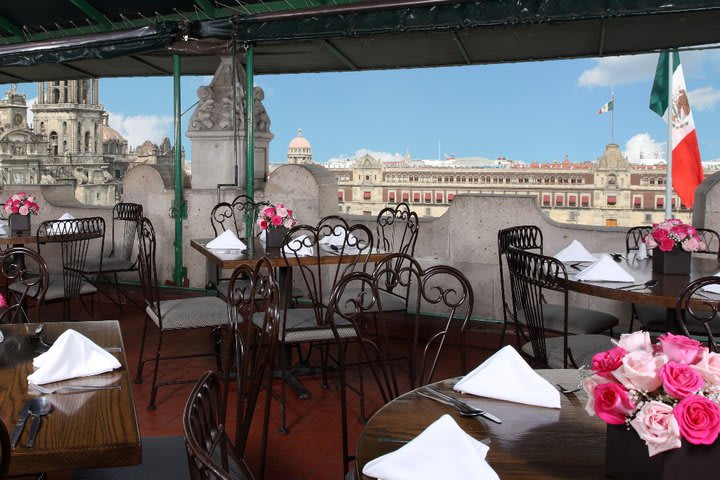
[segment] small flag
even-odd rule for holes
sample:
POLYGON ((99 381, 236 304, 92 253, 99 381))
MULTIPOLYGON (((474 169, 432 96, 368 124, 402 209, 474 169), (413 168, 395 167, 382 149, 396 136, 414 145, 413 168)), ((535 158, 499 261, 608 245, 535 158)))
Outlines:
POLYGON ((599 111, 598 110, 598 114, 607 113, 605 112, 612 111, 614 107, 614 100, 610 100, 610 101, 603 105, 599 111))
POLYGON ((668 123, 668 112, 672 126, 672 186, 680 198, 683 204, 689 208, 693 206, 695 189, 703 180, 704 176, 694 122, 688 99, 679 53, 673 51, 673 60, 672 95, 668 95, 668 80, 669 56, 667 52, 662 52, 659 57, 656 73, 651 93, 649 108, 662 117, 668 123))

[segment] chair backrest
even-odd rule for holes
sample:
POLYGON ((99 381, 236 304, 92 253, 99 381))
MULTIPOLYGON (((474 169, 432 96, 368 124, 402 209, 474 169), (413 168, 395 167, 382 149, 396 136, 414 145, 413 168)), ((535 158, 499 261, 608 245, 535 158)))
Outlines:
POLYGON ((718 352, 718 344, 715 339, 715 335, 720 333, 720 299, 712 300, 701 292, 706 286, 715 286, 720 289, 720 277, 710 276, 700 278, 687 285, 679 295, 676 304, 675 312, 677 324, 685 335, 696 334, 707 335, 707 346, 711 352, 718 352))
POLYGON ((2 418, 0 418, 0 479, 5 479, 7 477, 11 456, 11 448, 9 436, 7 428, 2 418))
POLYGON ((197 382, 188 399, 183 412, 183 427, 188 457, 190 476, 193 480, 220 480, 253 479, 252 475, 244 461, 238 457, 228 436, 225 424, 225 414, 220 383, 216 374, 212 371, 207 371, 197 382))
POLYGON ((625 239, 626 249, 626 253, 630 253, 632 251, 636 251, 639 249, 639 245, 643 242, 646 235, 652 231, 652 226, 637 226, 629 229, 626 233, 625 239))
POLYGON ((137 223, 143 216, 143 209, 142 205, 134 203, 117 203, 113 209, 112 236, 112 247, 108 257, 118 257, 133 264, 137 261, 134 255, 134 247, 137 236, 137 223))
POLYGON ((50 220, 42 222, 38 227, 36 234, 36 238, 38 253, 41 253, 41 245, 48 244, 60 244, 63 269, 64 299, 78 298, 84 280, 85 264, 92 240, 98 240, 100 244, 99 256, 100 260, 98 270, 101 270, 104 249, 105 223, 103 217, 90 217, 66 220, 50 220))
POLYGON ((377 217, 377 247, 385 252, 394 253, 405 253, 410 255, 414 254, 419 228, 419 219, 417 214, 410 210, 408 203, 400 203, 393 207, 387 207, 381 210, 377 217))
POLYGON ((718 261, 720 261, 720 234, 716 231, 711 229, 701 228, 697 228, 696 231, 698 236, 703 242, 707 247, 703 250, 694 253, 703 253, 716 255, 718 257, 718 261))
POLYGON ((154 311, 160 322, 159 326, 162 330, 162 317, 160 309, 159 291, 156 264, 156 238, 153 225, 147 217, 142 217, 137 225, 138 249, 138 268, 140 280, 146 305, 154 311))
POLYGON ((234 198, 232 202, 221 202, 214 206, 211 212, 211 225, 216 236, 226 230, 231 229, 240 237, 247 237, 254 236, 254 230, 259 208, 269 205, 268 201, 254 202, 248 195, 240 195, 234 198), (252 225, 252 229, 248 234, 244 233, 248 224, 252 225))
MULTIPOLYGON (((567 352, 567 322, 568 304, 567 273, 563 264, 554 258, 511 247, 506 253, 506 257, 509 271, 513 305, 512 312, 516 330, 523 333, 531 342, 534 358, 539 366, 548 366, 548 357, 545 340, 545 332, 543 312, 543 290, 550 290, 558 292, 563 296, 564 314, 564 352, 567 352)), ((564 357, 564 367, 568 369, 568 358, 564 357)))
POLYGON ((14 289, 6 300, 8 306, 0 315, 0 323, 17 323, 21 321, 32 321, 26 313, 26 303, 28 298, 32 297, 36 303, 36 316, 35 321, 40 322, 42 318, 45 297, 49 284, 49 273, 45 260, 36 252, 24 247, 13 247, 0 252, 0 275, 6 279, 8 285, 15 284, 14 289))
MULTIPOLYGON (((243 458, 260 388, 264 386, 269 393, 272 389, 272 367, 278 340, 280 295, 278 286, 275 280, 271 263, 267 258, 263 258, 253 267, 243 264, 234 270, 229 282, 228 311, 233 340, 236 379, 243 379, 236 381, 236 428, 235 447, 238 455, 243 458)), ((262 434, 260 479, 263 474, 271 395, 267 395, 265 402, 262 434)), ((226 371, 226 385, 229 385, 229 369, 226 371)), ((226 398, 229 389, 226 387, 226 398)))
POLYGON ((336 216, 329 216, 320 220, 317 226, 301 225, 294 227, 286 234, 281 251, 286 263, 293 266, 297 265, 295 271, 299 271, 317 319, 321 321, 325 312, 326 296, 343 276, 354 271, 365 271, 373 246, 373 237, 371 231, 363 225, 358 224, 350 226, 343 218, 336 216), (338 239, 338 244, 332 248, 321 244, 322 238, 334 236, 338 239), (326 263, 325 259, 329 256, 339 256, 338 262, 326 263), (312 255, 307 256, 302 253, 308 248, 312 248, 312 255))

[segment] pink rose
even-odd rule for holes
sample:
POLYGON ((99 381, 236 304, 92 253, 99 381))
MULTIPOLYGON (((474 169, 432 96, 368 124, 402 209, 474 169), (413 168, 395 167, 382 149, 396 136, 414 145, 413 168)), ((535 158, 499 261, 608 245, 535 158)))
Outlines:
POLYGON ((594 399, 594 391, 597 385, 607 383, 612 381, 598 375, 593 375, 584 379, 582 384, 584 389, 587 394, 588 399, 585 408, 586 412, 591 416, 595 416, 594 399))
POLYGON ((289 209, 287 209, 287 212, 288 216, 293 216, 293 210, 289 209))
POLYGON ((625 355, 622 360, 622 365, 612 373, 618 381, 627 389, 632 389, 641 390, 649 392, 656 390, 663 383, 659 377, 658 372, 667 361, 667 357, 663 355, 656 356, 644 350, 636 350, 625 355))
POLYGON ((661 368, 659 373, 664 389, 668 394, 677 399, 682 399, 692 394, 696 393, 702 388, 704 383, 701 374, 688 365, 678 363, 670 361, 661 368))
POLYGON ((660 240, 659 241, 659 247, 661 251, 667 252, 673 250, 673 249, 675 245, 675 241, 671 239, 668 237, 669 238, 664 238, 660 240))
POLYGON ((644 237, 644 243, 645 241, 647 247, 651 249, 655 248, 659 245, 658 244, 651 234, 649 234, 644 237))
POLYGON ((266 207, 263 211, 262 213, 265 217, 270 218, 272 218, 276 213, 274 208, 272 207, 266 207))
POLYGON ((265 220, 261 220, 258 222, 258 226, 263 230, 266 230, 268 226, 268 222, 265 220))
POLYGON ((673 408, 669 405, 656 401, 651 401, 644 404, 630 424, 638 434, 640 438, 646 442, 650 456, 672 449, 681 447, 680 432, 678 423, 673 414, 673 408))
POLYGON ((592 370, 598 375, 605 378, 612 378, 612 372, 618 368, 619 368, 622 362, 622 358, 627 354, 626 350, 621 347, 615 347, 610 350, 605 352, 601 352, 593 356, 592 361, 592 370))
POLYGON ((691 367, 700 373, 706 383, 713 384, 720 384, 720 354, 709 352, 709 348, 704 348, 700 360, 691 367))
POLYGON ((18 192, 16 195, 20 198, 22 198, 26 196, 27 196, 27 192, 18 192))
POLYGON ((681 244, 682 250, 689 252, 694 252, 703 249, 701 246, 702 242, 696 237, 689 237, 681 244))
POLYGON ((669 361, 673 361, 678 363, 693 364, 699 360, 702 354, 702 346, 700 342, 685 336, 679 335, 675 335, 671 333, 665 333, 658 338, 660 345, 661 343, 663 353, 667 356, 669 361))
POLYGON ((15 194, 11 196, 11 200, 14 202, 15 202, 19 201, 21 197, 17 194, 15 194))
POLYGON ((287 218, 283 221, 283 225, 284 227, 289 229, 295 226, 295 221, 291 218, 287 218))
POLYGON ((1 293, 0 296, 0 307, 6 307, 8 306, 7 302, 5 298, 1 293))
POLYGON ((276 208, 276 215, 282 218, 285 218, 287 215, 287 209, 279 205, 276 208))
POLYGON ((35 199, 34 195, 30 195, 27 197, 27 201, 32 202, 36 201, 35 200, 35 199))
POLYGON ((652 353, 653 349, 651 339, 649 333, 644 331, 638 331, 627 334, 621 334, 619 341, 613 341, 617 346, 623 348, 626 352, 630 352, 638 350, 643 350, 652 353))
POLYGON ((276 209, 280 209, 285 208, 284 204, 280 203, 276 203, 275 206, 276 209))
POLYGON ((19 208, 19 213, 22 215, 27 215, 29 212, 29 208, 25 205, 24 205, 19 208))
POLYGON ((668 230, 661 228, 660 228, 653 230, 652 235, 655 240, 659 242, 664 239, 668 238, 669 234, 668 230))
POLYGON ((12 213, 12 210, 11 206, 5 206, 4 209, 5 212, 9 214, 12 213))
POLYGON ((677 225, 671 228, 671 232, 675 235, 681 240, 688 236, 688 232, 685 226, 683 225, 677 225))
POLYGON ((278 226, 282 225, 283 221, 283 220, 280 216, 276 215, 275 215, 271 217, 271 224, 274 226, 278 226))
POLYGON ((720 408, 713 402, 705 397, 698 395, 691 395, 680 401, 673 409, 673 413, 678 423, 682 436, 688 441, 693 444, 709 445, 715 442, 720 431, 720 408))
POLYGON ((617 425, 625 424, 625 416, 635 411, 636 406, 629 398, 627 390, 617 383, 611 382, 612 383, 597 384, 593 392, 595 412, 599 418, 610 424, 617 425))

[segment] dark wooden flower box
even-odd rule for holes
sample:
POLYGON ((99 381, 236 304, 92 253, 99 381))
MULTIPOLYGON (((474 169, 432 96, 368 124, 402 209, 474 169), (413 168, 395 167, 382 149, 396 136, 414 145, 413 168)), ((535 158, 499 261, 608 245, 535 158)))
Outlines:
POLYGON ((653 271, 657 273, 670 274, 676 274, 689 275, 691 268, 691 252, 687 252, 679 248, 676 248, 668 252, 661 251, 658 247, 653 250, 653 271))

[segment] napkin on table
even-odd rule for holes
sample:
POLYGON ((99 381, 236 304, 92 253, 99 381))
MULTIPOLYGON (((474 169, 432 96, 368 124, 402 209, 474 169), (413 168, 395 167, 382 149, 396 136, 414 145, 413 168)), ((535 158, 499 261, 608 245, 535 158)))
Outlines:
POLYGON ((33 366, 37 369, 27 377, 28 381, 37 384, 51 383, 78 377, 95 375, 108 372, 121 367, 120 362, 111 354, 75 330, 69 329, 59 336, 50 349, 33 360, 33 366))
POLYGON ((440 479, 495 480, 500 478, 485 460, 489 447, 475 439, 461 429, 450 415, 445 414, 429 426, 418 436, 399 449, 368 462, 363 469, 364 475, 384 480, 433 480, 440 479))
POLYGON ((230 230, 225 230, 225 231, 209 242, 205 245, 209 249, 238 249, 243 250, 247 248, 245 244, 237 237, 235 233, 230 230))
POLYGON ((616 263, 611 257, 604 255, 598 261, 576 274, 576 279, 586 281, 629 282, 635 282, 635 278, 616 263))
MULTIPOLYGON (((53 223, 50 232, 54 234, 58 234, 63 233, 63 231, 60 223, 53 223)), ((75 218, 74 216, 67 212, 59 216, 58 220, 74 220, 75 218)), ((65 229, 65 233, 70 233, 77 232, 77 225, 75 222, 73 225, 65 229)))
MULTIPOLYGON (((720 294, 720 285, 716 284, 711 284, 703 287, 702 290, 717 294, 720 294)), ((717 273, 713 276, 720 277, 720 272, 717 273)))
POLYGON ((571 262, 594 262, 598 259, 590 253, 579 241, 573 240, 570 244, 555 255, 554 258, 564 263, 571 262))
POLYGON ((313 247, 304 245, 304 241, 308 238, 307 235, 301 235, 291 240, 284 248, 284 252, 288 255, 306 256, 310 256, 314 254, 313 247))
POLYGON ((560 394, 557 389, 533 370, 513 347, 508 345, 497 352, 454 385, 454 390, 474 395, 525 404, 551 408, 560 408, 560 394))
MULTIPOLYGON (((342 230, 325 236, 317 242, 322 245, 341 247, 345 244, 345 240, 346 232, 342 230)), ((353 234, 348 234, 348 245, 357 245, 357 240, 353 234)))

